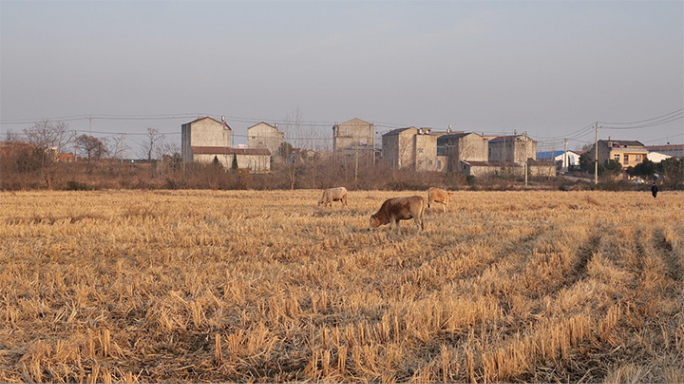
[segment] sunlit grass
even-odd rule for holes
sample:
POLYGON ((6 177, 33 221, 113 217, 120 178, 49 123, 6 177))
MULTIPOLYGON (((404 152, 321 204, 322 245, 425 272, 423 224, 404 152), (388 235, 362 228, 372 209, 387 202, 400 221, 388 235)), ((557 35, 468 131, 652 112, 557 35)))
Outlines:
POLYGON ((444 214, 440 206, 426 211, 424 231, 417 235, 410 224, 397 233, 385 226, 368 232, 368 219, 386 198, 427 192, 350 191, 347 207, 317 208, 320 191, 299 191, 182 191, 28 192, 0 194, 0 382, 212 382, 225 381, 406 382, 531 381, 682 382, 684 369, 684 193, 666 192, 653 199, 648 193, 572 192, 456 192, 444 214))

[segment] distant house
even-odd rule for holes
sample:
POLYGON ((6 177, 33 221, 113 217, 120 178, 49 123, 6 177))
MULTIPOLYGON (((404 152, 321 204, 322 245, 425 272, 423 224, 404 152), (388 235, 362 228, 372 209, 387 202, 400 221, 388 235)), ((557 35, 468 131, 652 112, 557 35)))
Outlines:
POLYGON ((658 163, 662 162, 662 161, 672 157, 673 156, 668 155, 658 152, 653 151, 649 151, 647 155, 648 160, 652 161, 654 163, 658 163))
MULTIPOLYGON (((640 164, 648 155, 648 150, 640 141, 618 140, 613 140, 609 136, 609 140, 598 140, 598 161, 600 164, 604 164, 610 159, 616 160, 622 165, 623 169, 640 164)), ((593 148, 588 151, 593 158, 595 152, 595 148, 593 148)))
POLYGON ((559 151, 537 152, 536 157, 537 160, 553 160, 555 163, 560 164, 560 168, 567 168, 570 166, 579 166, 579 160, 580 154, 575 151, 568 150, 566 155, 566 151, 559 151))
POLYGON ((278 131, 277 125, 271 125, 264 122, 261 122, 248 128, 248 148, 267 148, 271 153, 271 155, 276 155, 284 139, 284 133, 278 131))
POLYGON ((465 175, 479 177, 490 175, 511 175, 520 176, 524 175, 524 168, 522 165, 510 162, 499 162, 477 161, 461 161, 461 166, 462 171, 465 175))
POLYGON ((366 160, 370 161, 374 161, 375 143, 375 128, 374 124, 366 122, 357 118, 356 118, 340 124, 336 123, 333 127, 333 153, 336 155, 350 155, 359 156, 366 160))
POLYGON ((203 117, 182 125, 181 150, 181 155, 184 163, 195 161, 192 147, 219 147, 228 148, 232 147, 232 130, 226 122, 221 122, 209 117, 203 117))
POLYGON ((484 162, 488 161, 488 140, 476 133, 472 132, 468 133, 462 132, 457 133, 443 134, 437 138, 437 167, 439 171, 463 172, 463 161, 484 162))
POLYGON ((382 156, 384 161, 390 168, 403 169, 411 169, 417 171, 437 171, 437 135, 432 135, 432 130, 428 128, 407 127, 390 131, 382 136, 382 156))
POLYGON ((536 160, 536 152, 537 142, 533 140, 524 134, 520 135, 516 134, 508 136, 497 136, 489 140, 488 157, 489 162, 517 163, 521 165, 526 163, 528 159, 536 160))
POLYGON ((684 144, 669 144, 665 145, 645 146, 649 152, 656 152, 673 157, 678 158, 684 158, 684 144))
POLYGON ((228 169, 232 168, 233 160, 236 157, 238 169, 248 169, 254 172, 266 172, 270 171, 270 158, 271 154, 269 150, 265 148, 238 148, 222 147, 200 146, 191 147, 193 157, 192 161, 203 163, 210 163, 217 159, 224 168, 228 169))

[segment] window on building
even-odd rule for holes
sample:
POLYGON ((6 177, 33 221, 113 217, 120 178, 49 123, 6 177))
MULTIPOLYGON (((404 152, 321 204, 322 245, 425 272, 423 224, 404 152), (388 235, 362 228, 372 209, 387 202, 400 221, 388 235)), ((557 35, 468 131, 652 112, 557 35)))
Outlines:
POLYGON ((614 156, 614 160, 618 162, 620 161, 620 156, 619 154, 615 154, 614 156))
POLYGON ((638 162, 636 163, 641 162, 641 155, 635 155, 635 161, 638 162))
POLYGON ((623 164, 625 165, 629 164, 629 156, 630 155, 626 154, 625 153, 624 158, 623 164))

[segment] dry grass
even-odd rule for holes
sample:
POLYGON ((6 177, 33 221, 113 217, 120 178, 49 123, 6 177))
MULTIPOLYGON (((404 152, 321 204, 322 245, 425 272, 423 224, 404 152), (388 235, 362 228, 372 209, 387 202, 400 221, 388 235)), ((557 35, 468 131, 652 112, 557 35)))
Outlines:
POLYGON ((350 192, 348 208, 317 209, 320 191, 232 192, 178 191, 176 192, 38 192, 0 193, 0 382, 273 382, 296 381, 341 382, 684 382, 684 194, 666 192, 653 199, 648 193, 576 192, 456 192, 446 213, 428 209, 425 231, 417 236, 409 224, 399 234, 385 228, 366 232, 368 218, 387 197, 413 194, 408 192, 350 192))

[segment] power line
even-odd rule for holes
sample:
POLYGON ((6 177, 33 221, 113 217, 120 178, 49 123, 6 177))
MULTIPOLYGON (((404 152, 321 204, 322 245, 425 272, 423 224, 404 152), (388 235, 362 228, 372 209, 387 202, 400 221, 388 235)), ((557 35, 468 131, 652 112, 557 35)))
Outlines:
POLYGON ((623 123, 615 122, 599 122, 600 124, 609 125, 628 125, 639 124, 651 121, 656 120, 675 114, 680 114, 684 112, 684 108, 679 109, 666 114, 656 117, 643 120, 639 121, 623 123))
POLYGON ((670 117, 670 118, 641 125, 626 127, 602 126, 602 128, 616 130, 626 130, 639 129, 648 128, 673 122, 684 118, 684 113, 679 115, 670 117))

